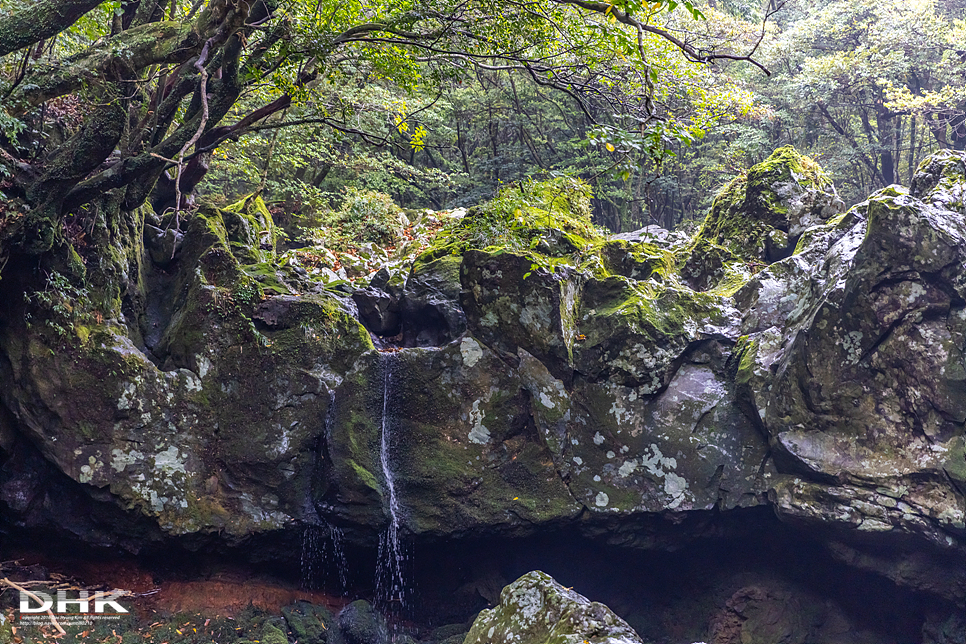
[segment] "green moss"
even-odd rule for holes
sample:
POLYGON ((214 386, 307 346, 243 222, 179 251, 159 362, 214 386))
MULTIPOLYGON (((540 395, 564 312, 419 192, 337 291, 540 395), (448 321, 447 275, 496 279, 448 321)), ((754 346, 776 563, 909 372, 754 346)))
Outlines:
POLYGON ((241 264, 255 264, 263 262, 270 262, 276 259, 276 243, 282 233, 275 225, 272 217, 261 197, 256 195, 248 195, 239 201, 220 210, 220 214, 224 222, 226 235, 231 251, 241 264))
POLYGON ((288 644, 288 639, 283 631, 270 623, 266 623, 262 629, 260 642, 263 644, 288 644))
POLYGON ((548 258, 561 258, 592 247, 605 239, 604 233, 596 228, 591 221, 590 199, 592 194, 589 187, 578 179, 558 178, 544 182, 527 182, 503 188, 494 200, 473 208, 460 220, 448 226, 436 236, 432 245, 417 258, 417 264, 431 262, 447 255, 461 255, 470 249, 498 252, 502 250, 525 251, 548 258))
POLYGON ((274 355, 297 357, 308 343, 324 342, 331 361, 330 368, 347 369, 358 354, 374 348, 371 337, 363 326, 343 308, 332 296, 325 294, 310 294, 296 298, 291 298, 283 320, 279 320, 275 330, 266 331, 271 351, 274 355))
MULTIPOLYGON (((730 297, 736 293, 740 288, 746 284, 751 277, 754 271, 749 269, 749 265, 743 261, 727 262, 723 267, 724 275, 707 293, 724 297, 730 297)), ((755 269, 754 264, 750 268, 755 269)))
POLYGON ((754 376, 755 366, 755 361, 758 345, 757 340, 752 340, 746 335, 739 338, 735 346, 733 354, 736 358, 738 362, 738 367, 735 379, 735 383, 740 386, 748 386, 754 376))
POLYGON ((763 162, 754 166, 744 175, 736 177, 719 192, 696 240, 707 239, 726 247, 737 256, 749 259, 762 257, 767 238, 775 229, 787 231, 787 209, 774 190, 774 186, 792 181, 809 188, 828 189, 832 186, 831 180, 819 165, 790 146, 786 146, 777 150, 763 162))
POLYGON ((597 245, 596 250, 600 256, 604 274, 599 276, 619 275, 638 280, 656 279, 663 280, 672 279, 677 270, 675 257, 673 252, 660 248, 653 244, 647 243, 632 243, 625 240, 607 240, 597 245))
POLYGON ((795 183, 803 190, 827 191, 832 189, 831 180, 819 165, 789 146, 777 150, 764 161, 726 184, 716 196, 709 213, 682 262, 682 274, 692 287, 699 290, 713 289, 719 294, 731 294, 740 286, 740 275, 745 272, 736 264, 728 269, 729 261, 744 261, 752 271, 759 263, 776 261, 791 254, 790 244, 798 241, 789 237, 790 224, 788 210, 775 188, 795 183))
POLYGON ((750 185, 763 184, 767 185, 779 180, 786 181, 791 179, 809 186, 819 188, 829 188, 833 185, 830 177, 817 163, 810 158, 801 154, 792 146, 785 146, 774 151, 766 160, 752 168, 748 174, 748 181, 750 185))
POLYGON ((69 254, 68 263, 69 270, 71 274, 82 280, 86 279, 86 266, 84 261, 71 244, 67 246, 69 254))
POLYGON ((279 272, 275 263, 265 262, 261 262, 244 266, 244 271, 259 283, 265 291, 275 294, 290 294, 294 291, 279 277, 279 272))
POLYGON ((966 439, 961 436, 953 438, 948 445, 948 457, 943 466, 944 470, 952 479, 961 483, 966 483, 966 439))
MULTIPOLYGON (((185 242, 193 241, 197 246, 209 247, 219 243, 227 247, 228 241, 227 231, 220 212, 214 209, 202 206, 190 220, 185 237, 185 242)), ((189 249, 183 248, 183 254, 189 249)))
POLYGON ((360 465, 353 459, 349 459, 348 462, 350 466, 362 482, 367 486, 382 493, 382 486, 377 481, 372 473, 360 465))
POLYGON ((754 213, 746 212, 746 198, 748 182, 746 176, 738 176, 722 189, 715 198, 708 216, 693 243, 692 250, 696 253, 702 252, 701 246, 708 243, 725 248, 732 254, 743 257, 760 256, 764 237, 771 228, 769 222, 754 218, 754 213))

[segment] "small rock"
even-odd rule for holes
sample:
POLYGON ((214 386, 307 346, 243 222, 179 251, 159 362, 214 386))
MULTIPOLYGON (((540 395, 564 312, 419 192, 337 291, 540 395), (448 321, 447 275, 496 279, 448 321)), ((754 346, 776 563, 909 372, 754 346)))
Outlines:
POLYGON ((347 605, 339 614, 339 626, 348 644, 383 644, 388 642, 388 628, 385 618, 374 609, 370 603, 364 600, 357 600, 347 605))
POLYGON ((549 642, 593 642, 597 644, 643 644, 642 640, 630 626, 603 604, 591 601, 572 590, 563 587, 545 573, 533 570, 502 590, 500 604, 493 609, 481 611, 466 638, 465 644, 542 644, 549 642))

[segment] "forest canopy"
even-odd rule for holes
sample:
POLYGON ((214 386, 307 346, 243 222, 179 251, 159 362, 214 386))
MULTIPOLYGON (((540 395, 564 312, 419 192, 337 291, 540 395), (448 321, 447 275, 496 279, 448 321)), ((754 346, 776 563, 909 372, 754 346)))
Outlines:
POLYGON ((617 231, 655 223, 668 228, 702 217, 718 187, 784 144, 793 144, 829 168, 849 203, 891 183, 908 182, 919 159, 937 148, 966 148, 962 3, 925 0, 879 3, 872 0, 643 2, 578 0, 405 2, 207 1, 0 0, 0 188, 3 192, 2 252, 43 252, 77 228, 88 229, 147 203, 175 229, 196 198, 227 202, 257 190, 292 230, 319 225, 351 199, 390 199, 404 208, 468 206, 495 195, 501 185, 531 178, 578 177, 593 186, 595 221, 617 231))
MULTIPOLYGON (((149 201, 157 212, 174 211, 175 228, 218 148, 247 134, 268 133, 269 151, 257 155, 271 158, 283 125, 306 144, 306 159, 316 150, 323 159, 333 143, 345 138, 371 149, 392 149, 387 131, 403 136, 411 153, 431 154, 430 131, 417 115, 432 116, 433 101, 462 84, 515 73, 531 92, 545 92, 567 115, 582 115, 585 139, 597 137, 609 151, 619 144, 663 150, 666 139, 691 139, 702 118, 680 122, 657 103, 685 100, 693 91, 695 112, 713 112, 702 78, 692 86, 657 88, 673 65, 746 58, 717 34, 680 28, 681 21, 706 22, 703 12, 691 2, 623 0, 611 3, 583 0, 412 2, 277 2, 273 0, 124 1, 42 0, 0 4, 0 54, 3 58, 2 165, 4 195, 22 201, 19 220, 4 227, 4 235, 21 251, 42 252, 60 237, 65 219, 96 219, 99 213, 128 212, 149 201), (391 130, 366 121, 388 116, 391 130)), ((227 181, 238 181, 232 168, 251 166, 250 158, 228 167, 227 181)), ((415 158, 398 160, 418 169, 415 158)), ((375 163, 392 164, 384 154, 375 163)))

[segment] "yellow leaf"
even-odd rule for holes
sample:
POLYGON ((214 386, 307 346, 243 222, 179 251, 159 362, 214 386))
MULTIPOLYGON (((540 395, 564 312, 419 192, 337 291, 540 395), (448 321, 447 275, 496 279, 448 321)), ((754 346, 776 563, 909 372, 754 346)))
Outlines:
POLYGON ((609 142, 605 144, 606 149, 611 152, 615 151, 615 149, 614 145, 609 142))

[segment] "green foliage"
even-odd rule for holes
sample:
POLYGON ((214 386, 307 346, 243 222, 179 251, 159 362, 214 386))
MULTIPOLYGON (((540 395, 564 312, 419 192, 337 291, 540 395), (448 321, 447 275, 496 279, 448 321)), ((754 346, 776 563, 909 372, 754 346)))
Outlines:
MULTIPOLYGON (((87 331, 82 326, 96 320, 96 314, 91 311, 90 293, 87 288, 75 286, 67 277, 53 270, 48 276, 44 290, 36 291, 27 297, 27 301, 37 307, 40 323, 55 334, 58 340, 66 340, 75 330, 82 341, 87 339, 87 331)), ((33 324, 36 319, 34 313, 27 312, 27 325, 33 324)))
POLYGON ((401 240, 404 226, 408 223, 401 210, 392 200, 390 196, 379 192, 349 187, 345 192, 340 209, 322 217, 322 228, 316 231, 322 244, 331 249, 343 251, 370 243, 386 246, 393 246, 401 240))
MULTIPOLYGON (((370 44, 360 49, 359 56, 333 66, 285 117, 306 124, 279 131, 269 130, 224 146, 216 155, 204 191, 230 197, 263 185, 267 199, 278 204, 283 213, 316 219, 322 201, 333 201, 346 185, 386 193, 405 208, 467 207, 493 197, 502 184, 565 174, 580 177, 592 185, 599 201, 594 220, 615 230, 649 223, 643 195, 664 164, 711 129, 751 110, 750 94, 724 75, 682 59, 673 44, 645 33, 640 43, 634 29, 613 20, 613 16, 581 13, 561 6, 537 3, 523 20, 505 15, 499 5, 484 4, 471 26, 495 37, 489 44, 474 43, 474 54, 483 55, 499 42, 534 43, 527 52, 549 63, 540 78, 454 66, 441 59, 415 60, 407 47, 378 48, 370 44), (571 77, 567 67, 574 58, 585 60, 590 80, 571 77), (549 92, 546 84, 572 88, 571 94, 549 92), (337 130, 320 126, 319 121, 341 124, 337 130), (563 42, 572 43, 572 49, 561 50, 563 42), (569 96, 582 95, 579 104, 569 96), (542 14, 555 22, 541 22, 542 14), (552 66, 565 61, 560 71, 552 66)), ((691 27, 696 13, 711 15, 706 7, 674 2, 620 3, 614 7, 665 28, 691 27)), ((352 4, 329 15, 341 20, 356 10, 352 4)), ((709 45, 723 37, 702 26, 709 45)), ((307 37, 317 26, 299 23, 298 30, 307 37)))
POLYGON ((938 147, 966 148, 966 133, 960 125, 966 115, 966 95, 962 91, 960 50, 965 23, 945 13, 934 0, 916 0, 898 3, 882 3, 871 0, 825 0, 819 3, 796 0, 776 16, 780 28, 762 44, 763 60, 777 72, 767 81, 756 85, 771 114, 766 125, 774 134, 772 144, 792 143, 828 168, 847 203, 862 199, 873 190, 894 183, 908 183, 919 160, 938 147))
POLYGON ((587 183, 564 176, 543 182, 528 181, 504 187, 494 199, 471 209, 463 219, 441 231, 430 250, 418 259, 422 262, 431 261, 447 254, 461 254, 469 249, 526 250, 549 256, 565 256, 582 250, 592 243, 603 239, 603 232, 592 223, 590 203, 592 192, 587 183))
MULTIPOLYGON (((18 118, 11 116, 4 111, 0 111, 0 137, 7 142, 12 147, 17 150, 23 149, 18 140, 19 136, 26 128, 26 124, 18 118)), ((0 174, 12 174, 12 169, 7 167, 3 159, 0 157, 0 174)), ((0 92, 5 91, 4 84, 0 82, 0 92)))

